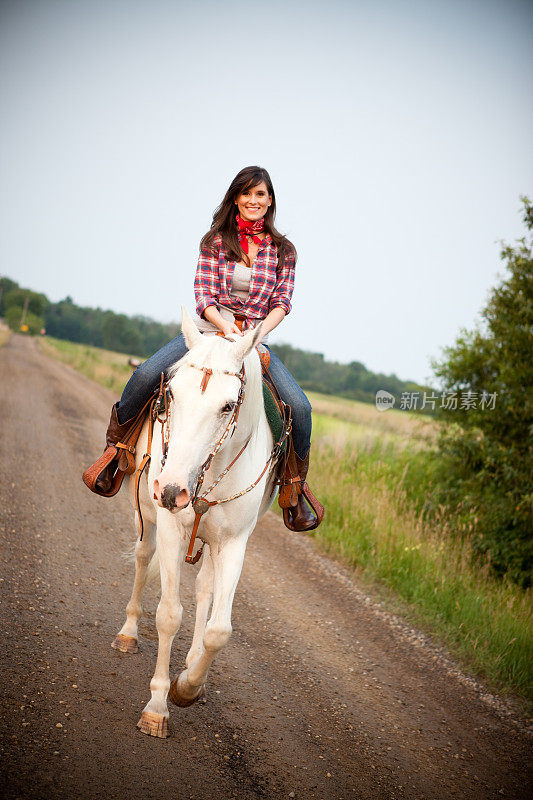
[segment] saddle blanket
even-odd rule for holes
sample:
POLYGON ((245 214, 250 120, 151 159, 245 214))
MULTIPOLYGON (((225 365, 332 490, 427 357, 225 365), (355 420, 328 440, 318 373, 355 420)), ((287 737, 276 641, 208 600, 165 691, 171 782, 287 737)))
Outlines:
MULTIPOLYGON (((269 384, 264 378, 262 382, 263 390, 263 395, 265 411, 271 430, 275 442, 278 441, 281 436, 283 429, 283 419, 269 384)), ((281 452, 285 452, 287 439, 285 440, 281 449, 281 452)))

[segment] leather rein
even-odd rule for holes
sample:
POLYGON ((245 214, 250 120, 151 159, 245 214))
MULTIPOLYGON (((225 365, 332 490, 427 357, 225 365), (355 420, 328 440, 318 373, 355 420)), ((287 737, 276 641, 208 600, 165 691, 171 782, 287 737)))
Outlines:
MULTIPOLYGON (((278 440, 274 445, 264 467, 256 480, 246 488, 226 498, 207 501, 206 496, 214 489, 243 453, 251 438, 251 434, 236 456, 203 493, 200 494, 206 473, 213 459, 228 436, 232 436, 235 431, 241 406, 245 395, 246 377, 244 363, 238 373, 225 370, 216 370, 191 364, 186 365, 204 372, 200 386, 202 393, 206 390, 210 378, 214 371, 237 377, 240 381, 240 385, 237 400, 225 429, 215 446, 201 467, 193 496, 190 502, 196 515, 185 561, 191 564, 196 564, 203 552, 205 541, 193 557, 193 549, 201 517, 211 506, 229 502, 242 496, 252 490, 259 482, 268 468, 277 458, 292 428, 292 418, 290 409, 287 405, 288 413, 283 420, 282 431, 278 440)), ((156 419, 161 423, 162 447, 161 470, 167 460, 170 435, 171 404, 172 396, 168 381, 164 382, 164 374, 162 372, 159 393, 150 404, 147 450, 136 472, 135 479, 135 500, 140 522, 140 541, 143 537, 144 527, 139 498, 140 479, 151 458, 151 451, 153 436, 153 429, 156 419)))

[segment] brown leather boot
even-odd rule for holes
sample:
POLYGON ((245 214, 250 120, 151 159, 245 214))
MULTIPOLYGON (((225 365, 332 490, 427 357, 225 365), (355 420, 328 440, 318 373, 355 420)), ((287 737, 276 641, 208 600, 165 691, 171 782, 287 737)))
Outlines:
MULTIPOLYGON (((313 529, 317 527, 317 519, 310 509, 306 501, 303 493, 298 493, 297 504, 295 507, 291 507, 287 509, 294 531, 305 531, 313 529)), ((309 466, 309 460, 310 450, 304 459, 300 459, 294 451, 300 483, 302 487, 306 479, 309 466)))
POLYGON ((125 449, 114 453, 108 449, 113 448, 118 443, 127 440, 138 420, 138 416, 131 419, 122 424, 119 423, 117 414, 118 402, 112 407, 110 420, 106 434, 106 448, 102 457, 84 472, 83 479, 89 489, 99 494, 106 495, 110 492, 115 474, 121 460, 125 463, 120 463, 121 469, 125 470, 128 465, 128 456, 131 460, 131 455, 125 449), (100 466, 101 461, 106 462, 104 466, 100 466))

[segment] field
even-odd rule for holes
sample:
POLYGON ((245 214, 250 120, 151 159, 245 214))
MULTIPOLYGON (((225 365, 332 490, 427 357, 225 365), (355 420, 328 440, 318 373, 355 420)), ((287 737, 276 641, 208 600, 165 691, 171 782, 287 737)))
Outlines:
MULTIPOLYGON (((309 392, 313 410, 312 456, 309 482, 327 509, 325 519, 313 537, 317 545, 356 572, 359 580, 386 602, 387 607, 397 611, 447 646, 464 667, 496 689, 531 698, 531 684, 533 628, 530 591, 524 592, 506 580, 500 582, 490 577, 489 564, 472 564, 468 532, 457 530, 445 508, 428 520, 423 502, 437 476, 433 446, 438 425, 432 419, 394 410, 379 413, 373 406, 309 392)), ((42 349, 119 394, 131 373, 127 356, 48 338, 40 341, 42 349)))

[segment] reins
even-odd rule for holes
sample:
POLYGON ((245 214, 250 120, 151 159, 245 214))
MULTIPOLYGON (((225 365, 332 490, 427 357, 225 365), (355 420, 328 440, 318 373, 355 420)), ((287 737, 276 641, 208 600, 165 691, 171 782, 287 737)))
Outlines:
MULTIPOLYGON (((213 506, 228 502, 244 495, 253 489, 259 482, 272 462, 277 458, 292 427, 292 418, 290 409, 287 405, 288 413, 284 415, 282 431, 278 440, 274 445, 264 467, 256 480, 243 490, 228 497, 214 500, 207 500, 206 496, 215 488, 243 453, 251 439, 251 435, 231 462, 200 496, 200 492, 207 472, 213 459, 228 436, 233 436, 238 421, 239 411, 244 399, 246 379, 244 363, 238 373, 225 370, 216 370, 191 364, 186 365, 202 371, 203 375, 200 386, 202 393, 206 390, 210 378, 214 371, 237 377, 240 381, 238 397, 230 419, 223 433, 212 451, 202 465, 194 493, 190 502, 195 513, 193 528, 185 561, 191 564, 196 564, 203 552, 204 542, 193 557, 194 545, 201 517, 213 506)), ((140 522, 140 540, 143 538, 144 527, 139 498, 140 481, 143 473, 151 458, 151 450, 153 438, 153 428, 156 418, 160 421, 162 428, 162 451, 161 468, 163 468, 167 458, 170 436, 171 402, 172 398, 168 382, 164 382, 164 374, 162 372, 159 393, 150 405, 147 450, 137 470, 135 478, 135 500, 140 522)))

